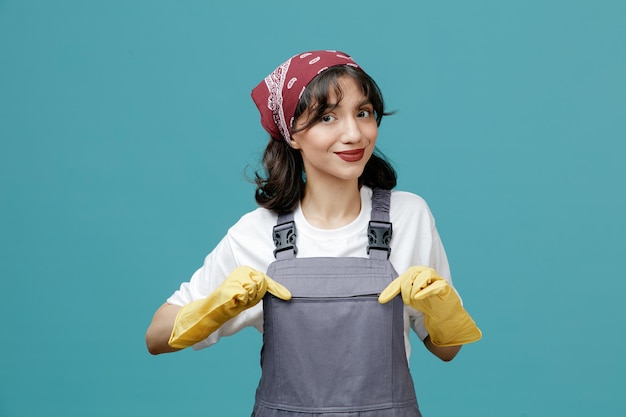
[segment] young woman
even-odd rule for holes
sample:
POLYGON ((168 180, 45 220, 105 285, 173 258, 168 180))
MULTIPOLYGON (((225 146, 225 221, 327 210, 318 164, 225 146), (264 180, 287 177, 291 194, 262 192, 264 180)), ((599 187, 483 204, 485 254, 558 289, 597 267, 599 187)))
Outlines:
POLYGON ((243 216, 210 253, 199 270, 157 310, 147 332, 146 343, 151 354, 170 352, 189 346, 203 348, 250 325, 263 332, 262 371, 253 416, 335 415, 340 412, 369 417, 420 416, 408 365, 410 350, 408 330, 412 327, 429 351, 446 362, 454 358, 463 344, 478 340, 482 335, 463 307, 452 285, 446 255, 427 204, 418 195, 394 190, 397 173, 376 151, 378 128, 385 113, 383 97, 377 85, 349 55, 336 51, 311 51, 291 57, 254 88, 251 95, 261 114, 261 123, 271 137, 263 157, 264 172, 257 173, 256 200, 261 207, 243 216))

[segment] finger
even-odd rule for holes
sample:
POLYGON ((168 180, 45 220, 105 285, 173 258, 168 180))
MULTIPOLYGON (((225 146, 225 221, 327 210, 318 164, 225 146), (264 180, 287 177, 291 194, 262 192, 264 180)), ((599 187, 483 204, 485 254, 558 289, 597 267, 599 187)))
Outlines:
POLYGON ((436 279, 438 280, 433 281, 428 285, 424 288, 418 291, 413 295, 412 294, 412 299, 417 300, 421 300, 432 296, 441 294, 446 293, 451 289, 445 280, 441 279, 436 279))
POLYGON ((266 274, 245 266, 237 269, 242 274, 241 279, 241 284, 248 294, 250 301, 259 300, 265 295, 267 289, 266 274))
POLYGON ((415 298, 419 292, 423 291, 437 281, 443 280, 442 279, 433 268, 424 268, 412 277, 411 284, 411 288, 404 288, 408 295, 409 294, 410 298, 415 299, 415 298))
POLYGON ((265 281, 267 284, 267 291, 273 295, 283 300, 290 300, 292 296, 289 290, 281 284, 266 276, 265 281))
POLYGON ((390 301, 401 292, 401 282, 403 278, 399 277, 394 280, 383 290, 379 296, 378 301, 382 304, 386 303, 390 301))
POLYGON ((255 299, 259 299, 263 298, 263 297, 267 291, 268 287, 268 284, 266 279, 260 279, 260 280, 256 282, 256 291, 254 295, 255 299))

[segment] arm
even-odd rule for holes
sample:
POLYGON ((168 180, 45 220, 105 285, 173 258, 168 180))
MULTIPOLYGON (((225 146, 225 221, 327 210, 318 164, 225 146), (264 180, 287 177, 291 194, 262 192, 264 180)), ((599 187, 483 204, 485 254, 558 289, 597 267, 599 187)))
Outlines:
POLYGON ((482 334, 467 311, 463 307, 455 290, 431 268, 422 266, 410 268, 389 284, 379 295, 379 302, 383 304, 388 302, 400 293, 404 303, 423 314, 423 323, 429 335, 423 340, 427 348, 434 354, 443 360, 448 361, 454 358, 458 352, 460 345, 475 342, 481 338, 482 334))
POLYGON ((180 289, 170 296, 165 303, 158 308, 154 315, 145 335, 146 347, 150 354, 155 355, 177 351, 182 349, 172 348, 168 343, 174 328, 176 316, 182 305, 188 304, 195 300, 205 297, 218 286, 221 280, 212 278, 228 275, 223 272, 234 263, 232 253, 226 236, 205 259, 202 267, 195 271, 190 280, 181 284, 180 289))
POLYGON ((427 336, 423 341, 426 348, 432 353, 440 359, 446 362, 451 361, 458 353, 463 345, 449 346, 440 346, 434 345, 430 339, 430 336, 427 336))
POLYGON ((181 307, 167 304, 158 309, 145 337, 149 352, 155 354, 170 352, 191 346, 204 340, 242 312, 255 306, 261 301, 267 292, 284 300, 289 300, 291 296, 289 290, 263 273, 247 266, 241 266, 233 270, 219 286, 206 297, 195 300, 181 307))
POLYGON ((176 305, 165 303, 155 313, 151 323, 148 328, 146 334, 146 345, 149 352, 154 355, 177 351, 181 349, 176 349, 169 346, 168 342, 173 329, 176 316, 181 307, 176 305))

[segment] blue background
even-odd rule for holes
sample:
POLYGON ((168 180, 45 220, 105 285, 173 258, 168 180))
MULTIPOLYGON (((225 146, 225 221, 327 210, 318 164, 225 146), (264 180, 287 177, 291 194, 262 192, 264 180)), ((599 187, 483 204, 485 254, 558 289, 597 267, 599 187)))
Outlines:
POLYGON ((450 259, 455 283, 485 336, 479 343, 466 346, 453 362, 444 364, 426 352, 415 339, 411 364, 424 416, 529 417, 626 416, 623 394, 626 387, 626 317, 622 301, 625 285, 626 71, 626 1, 491 0, 461 1, 226 1, 4 1, 0 1, 0 318, 0 416, 244 416, 250 413, 258 375, 259 333, 248 329, 207 350, 152 357, 144 347, 144 332, 157 306, 191 275, 232 223, 254 207, 253 186, 247 181, 267 141, 248 93, 263 77, 288 57, 304 50, 328 48, 347 51, 377 80, 394 115, 383 121, 378 143, 400 172, 399 188, 420 194, 431 204, 450 259))

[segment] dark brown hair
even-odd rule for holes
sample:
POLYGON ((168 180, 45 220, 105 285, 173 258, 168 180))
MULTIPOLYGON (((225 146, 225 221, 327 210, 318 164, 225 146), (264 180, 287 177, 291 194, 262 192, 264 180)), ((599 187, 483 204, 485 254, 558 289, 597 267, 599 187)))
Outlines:
MULTIPOLYGON (((255 198, 259 206, 281 213, 291 212, 304 195, 305 182, 304 165, 299 151, 293 148, 284 140, 269 139, 262 161, 264 172, 256 172, 254 180, 257 186, 255 198)), ((377 125, 381 124, 382 118, 390 113, 385 112, 382 94, 374 80, 361 70, 345 65, 331 67, 321 73, 310 82, 299 101, 294 117, 294 124, 306 111, 308 120, 298 131, 305 130, 320 120, 330 106, 329 99, 331 90, 334 94, 339 102, 343 96, 339 83, 339 79, 346 76, 355 80, 374 108, 377 125)), ((376 148, 359 179, 359 186, 364 185, 373 188, 391 189, 395 187, 397 179, 395 170, 382 154, 376 148)))

